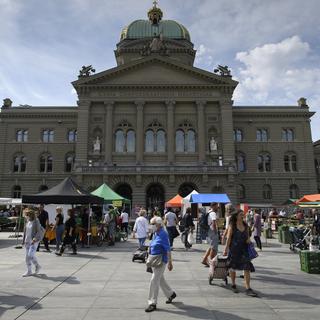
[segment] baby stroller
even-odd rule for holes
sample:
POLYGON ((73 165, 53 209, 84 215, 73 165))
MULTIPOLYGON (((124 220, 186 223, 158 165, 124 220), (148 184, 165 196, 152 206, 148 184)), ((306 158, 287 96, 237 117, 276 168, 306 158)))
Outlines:
POLYGON ((308 248, 308 241, 311 234, 311 229, 307 228, 291 227, 290 226, 289 231, 291 234, 292 238, 292 242, 290 245, 290 249, 291 251, 302 250, 307 250, 308 248))

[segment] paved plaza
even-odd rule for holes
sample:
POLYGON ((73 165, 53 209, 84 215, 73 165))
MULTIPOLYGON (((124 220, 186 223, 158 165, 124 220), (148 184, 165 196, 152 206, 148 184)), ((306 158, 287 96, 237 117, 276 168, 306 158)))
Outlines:
POLYGON ((115 247, 90 248, 80 249, 77 256, 67 255, 58 258, 53 253, 39 252, 38 256, 42 269, 39 275, 26 278, 20 277, 25 270, 24 257, 24 249, 14 249, 15 239, 8 239, 9 233, 0 233, 0 277, 1 281, 0 294, 0 320, 20 320, 81 319, 89 320, 112 319, 199 319, 232 320, 254 319, 255 320, 298 319, 319 320, 320 308, 320 275, 307 274, 300 271, 298 255, 291 253, 287 245, 281 245, 275 240, 270 240, 259 257, 255 260, 256 272, 253 276, 252 287, 259 293, 260 298, 247 297, 244 293, 243 280, 238 278, 241 293, 235 294, 219 280, 215 280, 213 287, 208 284, 208 270, 200 264, 201 257, 207 245, 194 245, 192 251, 186 252, 176 240, 176 249, 173 253, 174 263, 174 271, 166 273, 167 278, 178 296, 172 305, 165 304, 165 298, 160 294, 157 311, 150 314, 145 313, 150 275, 145 272, 145 265, 131 262, 132 252, 136 247, 136 241, 131 239, 127 242, 117 243, 115 247))

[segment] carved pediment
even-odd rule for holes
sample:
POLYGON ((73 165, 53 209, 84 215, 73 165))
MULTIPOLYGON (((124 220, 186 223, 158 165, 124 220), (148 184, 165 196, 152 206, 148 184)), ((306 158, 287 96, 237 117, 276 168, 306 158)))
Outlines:
POLYGON ((156 85, 203 85, 224 86, 236 88, 237 82, 228 77, 223 77, 194 67, 186 65, 156 56, 157 57, 149 57, 111 69, 73 82, 76 89, 79 86, 109 86, 119 85, 123 86, 156 85))

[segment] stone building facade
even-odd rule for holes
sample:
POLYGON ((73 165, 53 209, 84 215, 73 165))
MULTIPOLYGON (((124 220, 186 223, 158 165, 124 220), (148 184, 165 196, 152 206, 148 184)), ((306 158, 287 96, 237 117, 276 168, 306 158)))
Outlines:
POLYGON ((319 140, 314 143, 314 148, 315 162, 315 166, 317 178, 317 190, 319 194, 320 192, 320 140, 319 140))
POLYGON ((305 99, 300 99, 297 106, 271 107, 238 107, 233 105, 232 96, 238 83, 233 79, 227 66, 219 66, 213 73, 193 67, 196 52, 187 29, 176 21, 162 19, 163 12, 155 5, 148 13, 149 20, 136 20, 123 30, 115 52, 117 67, 96 74, 91 66, 83 67, 77 80, 72 83, 78 95, 77 107, 12 107, 10 99, 5 99, 0 115, 0 196, 18 196, 43 190, 56 184, 65 177, 72 175, 81 184, 91 190, 105 182, 122 195, 132 199, 133 205, 162 206, 166 200, 178 193, 184 196, 194 189, 204 193, 226 192, 234 202, 279 204, 292 197, 315 192, 317 188, 310 125, 310 119, 314 113, 310 112, 305 99))

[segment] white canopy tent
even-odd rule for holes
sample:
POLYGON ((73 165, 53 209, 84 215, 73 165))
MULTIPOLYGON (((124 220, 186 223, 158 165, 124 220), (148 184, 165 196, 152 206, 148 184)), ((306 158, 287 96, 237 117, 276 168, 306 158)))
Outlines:
POLYGON ((20 198, 0 198, 0 205, 21 205, 22 203, 22 199, 20 198))
POLYGON ((191 202, 190 204, 191 196, 194 194, 200 194, 195 190, 194 189, 191 193, 184 198, 182 200, 182 215, 183 217, 186 212, 186 209, 189 207, 191 207, 191 202))

